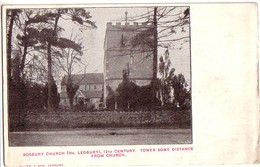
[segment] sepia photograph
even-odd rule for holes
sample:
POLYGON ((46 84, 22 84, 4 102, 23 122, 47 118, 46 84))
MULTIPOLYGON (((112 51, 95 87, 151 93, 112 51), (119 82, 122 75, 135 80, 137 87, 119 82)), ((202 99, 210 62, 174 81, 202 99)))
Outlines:
POLYGON ((67 166, 146 166, 249 164, 259 164, 260 141, 259 136, 259 47, 258 3, 234 3, 146 4, 130 4, 91 4, 7 5, 2 5, 1 12, 2 34, 2 60, 0 70, 2 70, 2 83, 3 166, 36 167, 67 166))
POLYGON ((6 10, 6 41, 8 97, 8 134, 9 146, 68 146, 117 145, 192 144, 191 77, 190 25, 190 17, 189 6, 146 6, 144 7, 108 7, 86 8, 12 8, 6 10))

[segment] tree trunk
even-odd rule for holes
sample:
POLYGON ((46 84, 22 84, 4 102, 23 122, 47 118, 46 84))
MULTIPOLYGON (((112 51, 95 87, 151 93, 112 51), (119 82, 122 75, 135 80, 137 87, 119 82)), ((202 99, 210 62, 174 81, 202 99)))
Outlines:
POLYGON ((152 84, 151 82, 152 86, 152 104, 155 105, 156 99, 156 90, 157 74, 157 59, 158 55, 157 51, 158 41, 157 22, 157 7, 154 8, 153 24, 154 28, 153 26, 154 33, 153 31, 154 38, 153 53, 153 73, 152 84))
MULTIPOLYGON (((19 71, 19 75, 20 77, 23 72, 25 66, 25 62, 27 53, 27 47, 28 49, 27 42, 25 42, 24 51, 23 53, 21 62, 19 71)), ((22 80, 24 80, 24 76, 22 76, 22 80)))
MULTIPOLYGON (((47 47, 47 55, 48 71, 48 103, 47 101, 48 107, 48 112, 49 112, 53 111, 53 107, 51 102, 52 100, 52 94, 51 90, 52 82, 52 57, 51 53, 52 39, 49 39, 47 47)), ((55 19, 54 27, 53 31, 52 36, 55 37, 57 33, 56 30, 57 32, 58 21, 60 17, 60 14, 58 10, 58 14, 55 19)), ((54 37, 53 39, 55 39, 54 37)))
POLYGON ((68 75, 67 83, 66 88, 67 86, 66 90, 67 88, 67 96, 69 97, 70 107, 73 111, 73 106, 74 98, 76 91, 74 89, 72 79, 70 71, 68 75))
POLYGON ((51 54, 51 44, 52 43, 48 42, 47 50, 47 54, 48 58, 47 57, 48 69, 48 99, 47 97, 48 101, 47 99, 48 108, 48 112, 51 112, 53 109, 52 102, 51 104, 52 96, 51 92, 52 78, 52 66, 51 59, 52 61, 51 54))
POLYGON ((12 83, 11 82, 11 68, 12 64, 11 60, 12 46, 12 34, 13 26, 16 14, 17 14, 16 12, 12 10, 11 13, 11 15, 9 27, 7 37, 7 70, 8 84, 12 83))
POLYGON ((153 59, 153 80, 156 81, 157 77, 157 59, 158 55, 157 57, 158 53, 157 54, 158 50, 157 52, 158 43, 158 39, 157 24, 157 7, 155 7, 154 10, 153 22, 154 24, 154 41, 153 56, 154 54, 153 59))
MULTIPOLYGON (((25 23, 24 33, 23 31, 23 33, 26 38, 24 42, 23 48, 24 46, 22 58, 19 69, 19 75, 20 77, 23 72, 25 66, 26 54, 27 56, 28 42, 29 38, 27 34, 26 33, 27 28, 28 24, 27 20, 25 23)), ((24 76, 22 76, 22 79, 24 79, 24 76)))
POLYGON ((73 112, 73 105, 74 99, 73 98, 69 98, 70 106, 70 108, 73 112))

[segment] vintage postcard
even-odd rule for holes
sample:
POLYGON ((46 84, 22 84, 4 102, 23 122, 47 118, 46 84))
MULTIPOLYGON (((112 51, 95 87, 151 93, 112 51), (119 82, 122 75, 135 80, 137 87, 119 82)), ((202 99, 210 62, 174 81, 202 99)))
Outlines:
POLYGON ((74 166, 141 165, 231 164, 259 163, 259 146, 258 73, 258 22, 257 5, 253 3, 222 3, 218 4, 190 4, 80 5, 2 5, 2 33, 3 45, 2 49, 3 89, 4 155, 5 165, 24 167, 74 166))

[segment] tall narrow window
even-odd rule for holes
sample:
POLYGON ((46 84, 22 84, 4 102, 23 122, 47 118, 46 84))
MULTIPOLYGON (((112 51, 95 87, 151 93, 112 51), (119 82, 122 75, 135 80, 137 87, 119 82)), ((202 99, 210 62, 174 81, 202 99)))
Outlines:
POLYGON ((106 64, 106 69, 108 72, 109 65, 107 61, 106 64))
POLYGON ((66 91, 66 86, 62 86, 62 91, 66 91))
POLYGON ((79 88, 79 90, 84 90, 85 89, 85 85, 80 85, 79 88))
POLYGON ((121 42, 120 40, 121 47, 125 47, 125 40, 123 34, 121 36, 121 42))
POLYGON ((134 57, 132 55, 130 58, 130 64, 133 64, 134 62, 134 57))

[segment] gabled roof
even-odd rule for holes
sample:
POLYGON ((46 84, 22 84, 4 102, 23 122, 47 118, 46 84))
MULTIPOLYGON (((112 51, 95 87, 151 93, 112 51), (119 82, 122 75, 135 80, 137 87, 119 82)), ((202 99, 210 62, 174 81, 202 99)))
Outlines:
MULTIPOLYGON (((79 92, 83 94, 85 97, 86 98, 88 99, 93 98, 101 98, 102 97, 102 93, 104 92, 100 91, 87 91, 79 90, 79 92)), ((61 91, 60 96, 61 99, 68 98, 67 93, 68 92, 62 92, 61 91)))
POLYGON ((81 89, 82 94, 86 97, 84 98, 101 98, 102 97, 102 93, 104 92, 100 91, 82 91, 81 89))
MULTIPOLYGON (((104 82, 104 77, 103 73, 88 73, 84 74, 72 74, 72 78, 73 84, 81 85, 92 84, 103 84, 104 82)), ((68 78, 68 75, 65 75, 62 80, 61 85, 65 85, 66 82, 68 78)))
POLYGON ((61 99, 68 98, 67 92, 60 92, 60 97, 61 99))

